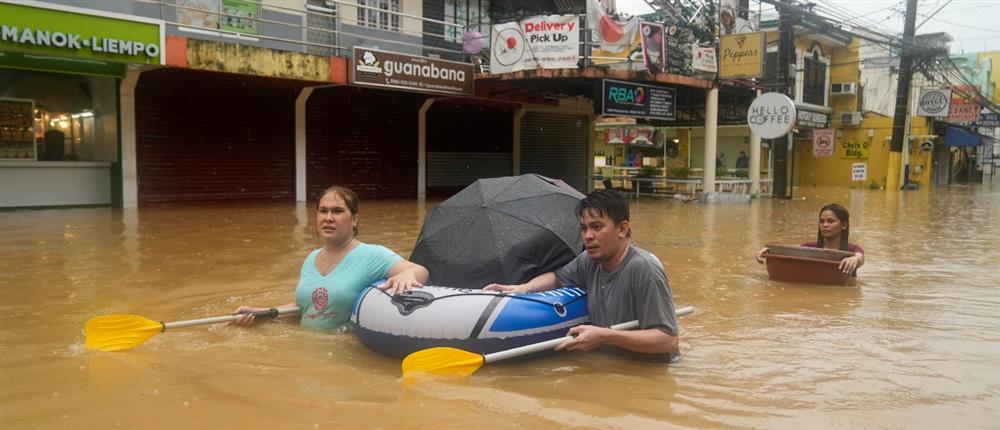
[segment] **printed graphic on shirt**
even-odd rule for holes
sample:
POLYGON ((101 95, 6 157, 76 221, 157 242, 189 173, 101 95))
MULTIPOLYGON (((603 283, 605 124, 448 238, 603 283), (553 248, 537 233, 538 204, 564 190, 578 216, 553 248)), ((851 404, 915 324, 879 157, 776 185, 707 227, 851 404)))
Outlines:
POLYGON ((311 298, 315 312, 307 313, 304 317, 311 319, 326 317, 337 317, 337 311, 333 311, 323 312, 329 303, 329 294, 326 288, 322 287, 322 286, 315 289, 312 293, 311 298))

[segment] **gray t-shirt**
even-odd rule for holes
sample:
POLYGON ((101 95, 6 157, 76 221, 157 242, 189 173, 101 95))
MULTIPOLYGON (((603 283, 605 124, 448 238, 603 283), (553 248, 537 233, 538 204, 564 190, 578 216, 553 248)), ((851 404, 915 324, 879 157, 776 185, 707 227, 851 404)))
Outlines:
MULTIPOLYGON (((662 265, 656 256, 631 244, 629 250, 619 267, 613 272, 606 271, 584 251, 573 260, 555 272, 558 280, 562 285, 575 285, 587 291, 589 316, 592 324, 605 327, 638 319, 641 329, 656 328, 672 336, 678 335, 676 314, 668 281, 662 265)), ((607 351, 628 355, 635 358, 660 361, 675 359, 678 355, 636 353, 611 346, 607 351)))

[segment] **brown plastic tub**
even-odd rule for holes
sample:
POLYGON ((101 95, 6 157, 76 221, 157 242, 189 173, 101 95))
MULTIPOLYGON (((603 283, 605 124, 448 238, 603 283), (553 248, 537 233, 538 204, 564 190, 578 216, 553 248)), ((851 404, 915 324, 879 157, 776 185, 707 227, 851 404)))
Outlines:
POLYGON ((840 260, 852 256, 852 252, 798 246, 767 244, 769 251, 763 255, 766 259, 766 265, 770 279, 788 282, 845 286, 851 280, 851 274, 843 272, 839 267, 840 260))

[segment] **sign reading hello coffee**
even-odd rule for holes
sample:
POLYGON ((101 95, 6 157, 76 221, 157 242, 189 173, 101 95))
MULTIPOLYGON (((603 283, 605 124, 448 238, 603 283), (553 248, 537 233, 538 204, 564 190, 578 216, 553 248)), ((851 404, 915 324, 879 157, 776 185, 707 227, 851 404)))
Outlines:
POLYGON ((793 101, 783 94, 771 92, 757 97, 751 104, 747 114, 747 121, 752 131, 762 138, 772 139, 786 135, 793 127, 796 121, 796 107, 793 101))
POLYGON ((355 47, 353 61, 350 68, 351 83, 356 85, 407 90, 421 92, 445 94, 470 95, 474 94, 474 69, 472 64, 394 53, 372 49, 355 47))
POLYGON ((951 101, 951 89, 920 89, 920 95, 917 102, 917 116, 934 117, 947 117, 949 113, 951 101))

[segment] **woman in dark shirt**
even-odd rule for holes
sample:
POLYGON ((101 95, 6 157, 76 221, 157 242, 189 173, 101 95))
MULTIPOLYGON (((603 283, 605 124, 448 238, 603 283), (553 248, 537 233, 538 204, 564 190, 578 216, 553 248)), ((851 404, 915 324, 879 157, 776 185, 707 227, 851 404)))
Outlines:
MULTIPOLYGON (((855 273, 857 269, 863 266, 865 261, 864 250, 858 245, 849 243, 849 210, 838 204, 834 203, 825 206, 820 210, 818 231, 816 241, 804 243, 800 246, 849 251, 855 255, 841 260, 839 268, 846 273, 855 273)), ((758 251, 755 258, 759 263, 763 263, 763 255, 769 250, 765 247, 758 251)))

